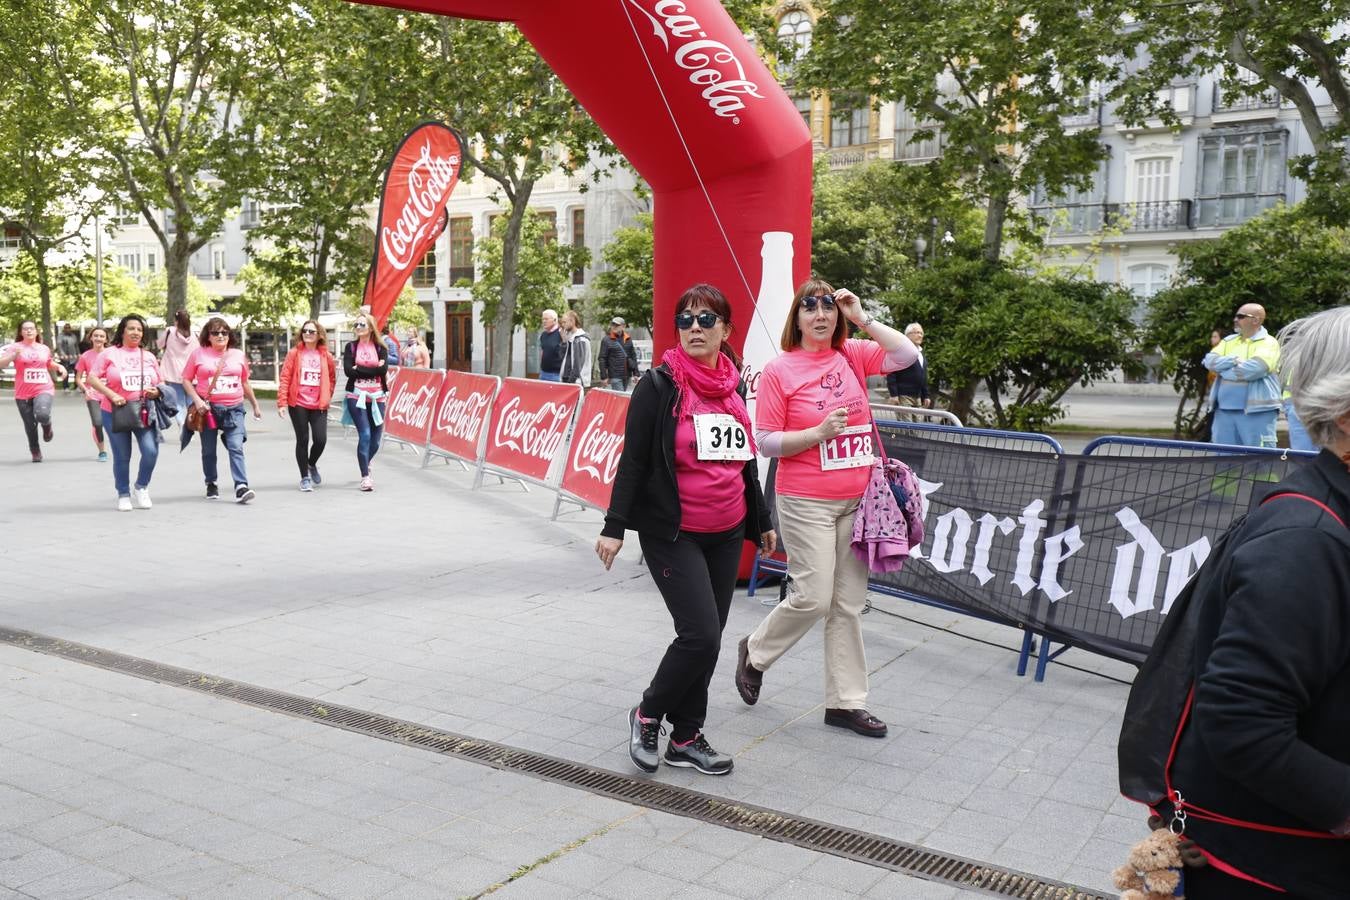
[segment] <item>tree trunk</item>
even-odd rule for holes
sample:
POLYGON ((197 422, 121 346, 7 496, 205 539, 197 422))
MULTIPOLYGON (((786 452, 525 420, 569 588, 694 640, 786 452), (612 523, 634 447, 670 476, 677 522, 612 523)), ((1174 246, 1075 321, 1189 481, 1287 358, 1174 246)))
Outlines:
POLYGON ((1009 203, 1009 196, 1007 192, 989 196, 987 217, 983 242, 982 256, 986 262, 993 264, 998 263, 1000 259, 1004 227, 1009 203))
POLYGON ((331 247, 331 242, 326 232, 319 240, 319 244, 315 257, 315 265, 311 282, 310 318, 317 320, 321 312, 322 297, 327 278, 327 271, 331 247))
POLYGON ((533 180, 525 180, 520 186, 513 198, 512 207, 503 239, 501 296, 493 323, 493 332, 491 341, 492 363, 490 374, 502 377, 509 376, 511 369, 511 351, 515 327, 515 313, 517 304, 518 276, 517 266, 522 225, 534 184, 533 180))
POLYGON ((191 254, 188 242, 184 237, 176 235, 172 243, 165 247, 166 297, 166 322, 172 321, 177 311, 186 308, 186 286, 191 254))
POLYGON ((52 349, 54 355, 56 348, 56 337, 52 322, 50 278, 44 253, 35 253, 31 256, 35 262, 38 279, 40 298, 40 333, 43 337, 43 341, 52 349))
POLYGON ((978 379, 973 379, 962 385, 953 388, 951 395, 951 412, 957 416, 963 424, 969 425, 973 407, 975 393, 979 383, 978 379))

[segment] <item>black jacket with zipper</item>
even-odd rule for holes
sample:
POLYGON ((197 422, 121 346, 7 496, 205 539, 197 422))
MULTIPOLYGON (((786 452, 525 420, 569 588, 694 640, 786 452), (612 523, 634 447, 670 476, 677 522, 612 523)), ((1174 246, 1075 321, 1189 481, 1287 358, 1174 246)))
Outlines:
POLYGON ((374 342, 380 357, 379 365, 375 367, 358 365, 355 360, 357 341, 352 341, 343 348, 343 364, 344 372, 348 377, 346 385, 346 392, 351 393, 354 389, 354 384, 357 377, 366 378, 379 378, 382 391, 388 392, 387 374, 390 363, 388 359, 389 352, 381 340, 374 342))
MULTIPOLYGON (((602 536, 623 539, 626 529, 673 541, 678 537, 681 523, 681 504, 675 472, 675 431, 678 423, 673 413, 679 395, 668 370, 662 365, 646 372, 633 389, 626 420, 624 445, 602 531, 602 536)), ((769 514, 759 482, 756 460, 752 458, 743 466, 742 475, 745 487, 746 513, 744 528, 746 539, 758 544, 763 532, 771 528, 769 514)), ((744 384, 737 391, 744 397, 744 384)))

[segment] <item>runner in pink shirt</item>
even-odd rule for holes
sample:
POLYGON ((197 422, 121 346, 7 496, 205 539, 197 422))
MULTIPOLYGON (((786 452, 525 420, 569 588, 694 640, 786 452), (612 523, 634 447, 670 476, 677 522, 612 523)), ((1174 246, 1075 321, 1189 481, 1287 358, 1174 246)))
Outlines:
POLYGON ((83 390, 90 417, 94 440, 98 449, 98 461, 107 461, 108 457, 104 443, 104 434, 100 396, 88 383, 88 375, 93 369, 95 363, 106 347, 108 339, 106 330, 100 326, 90 330, 89 337, 91 348, 82 353, 76 362, 76 386, 83 390))
POLYGON ((249 363, 239 346, 238 336, 225 320, 217 316, 209 319, 200 334, 198 348, 189 357, 182 371, 182 383, 190 401, 205 415, 206 426, 200 432, 203 471, 206 483, 206 500, 218 499, 217 439, 226 446, 237 504, 247 503, 256 497, 248 482, 243 449, 246 433, 243 400, 248 399, 255 420, 261 420, 261 411, 249 379, 249 363))
POLYGON ((43 458, 38 439, 38 427, 41 426, 43 441, 50 442, 53 437, 51 415, 54 387, 51 376, 53 372, 63 379, 67 376, 65 368, 54 359, 50 349, 38 341, 38 330, 34 321, 26 320, 20 323, 14 342, 0 349, 0 369, 13 363, 15 370, 14 395, 28 440, 33 463, 42 462, 43 458))
POLYGON ((130 430, 117 430, 113 411, 142 400, 158 397, 162 379, 155 356, 142 346, 147 329, 145 320, 137 314, 128 314, 122 318, 114 332, 111 345, 98 356, 87 376, 88 385, 99 395, 102 420, 112 448, 114 481, 118 496, 117 510, 152 509, 148 488, 158 457, 159 435, 155 416, 142 405, 130 430), (130 482, 130 460, 133 440, 139 451, 139 465, 134 487, 130 482))
POLYGON ((871 737, 885 737, 888 726, 866 710, 868 679, 860 616, 866 602, 867 566, 849 550, 854 518, 873 465, 872 426, 865 377, 907 368, 918 360, 917 348, 902 333, 872 318, 853 293, 813 278, 798 288, 781 339, 782 354, 766 364, 758 384, 755 434, 763 456, 780 458, 774 496, 791 580, 786 597, 739 646, 735 682, 744 703, 756 704, 764 672, 820 620, 825 617, 825 723, 871 737), (849 322, 873 338, 869 341, 847 339, 849 322))
POLYGON ((386 399, 388 394, 388 370, 390 365, 397 365, 397 355, 391 353, 378 336, 378 324, 372 315, 362 313, 352 325, 357 339, 344 347, 344 372, 347 376, 344 422, 350 421, 357 430, 357 460, 361 475, 360 490, 371 491, 374 485, 371 473, 371 462, 381 446, 386 399))
POLYGON ((309 492, 322 482, 317 463, 326 445, 328 411, 336 383, 336 363, 327 348, 326 331, 317 321, 307 320, 302 325, 282 367, 278 382, 277 401, 278 415, 290 418, 296 437, 295 456, 301 475, 299 491, 309 492))

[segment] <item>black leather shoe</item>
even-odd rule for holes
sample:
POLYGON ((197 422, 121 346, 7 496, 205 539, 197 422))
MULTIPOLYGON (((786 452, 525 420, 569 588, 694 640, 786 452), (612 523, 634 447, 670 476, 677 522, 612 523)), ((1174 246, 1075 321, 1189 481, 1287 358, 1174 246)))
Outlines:
POLYGON ((863 709, 825 709, 824 723, 831 726, 850 729, 858 734, 871 737, 886 737, 888 730, 886 724, 863 709))
POLYGON ((741 699, 748 705, 755 705, 759 697, 763 673, 753 667, 748 661, 748 636, 739 641, 738 650, 737 667, 735 673, 735 684, 741 699))

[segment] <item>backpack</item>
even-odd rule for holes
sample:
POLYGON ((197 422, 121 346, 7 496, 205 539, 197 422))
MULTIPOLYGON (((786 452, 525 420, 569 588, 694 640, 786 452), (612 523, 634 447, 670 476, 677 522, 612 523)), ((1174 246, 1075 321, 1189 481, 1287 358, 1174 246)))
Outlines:
MULTIPOLYGON (((1181 802, 1173 789, 1169 772, 1192 708, 1196 678, 1195 645, 1200 626, 1217 611, 1194 599, 1200 590, 1207 592, 1228 552, 1234 535, 1238 533, 1247 519, 1244 515, 1232 523, 1192 578, 1178 594, 1134 680, 1125 709, 1118 746, 1118 773, 1120 790, 1124 796, 1153 808, 1162 800, 1172 800, 1183 823, 1186 815, 1239 827, 1269 830, 1306 837, 1331 837, 1326 833, 1289 829, 1238 820, 1181 802)), ((1303 494, 1285 491, 1273 493, 1261 501, 1261 506, 1278 498, 1294 498, 1317 505, 1344 526, 1344 521, 1321 502, 1303 494)))

